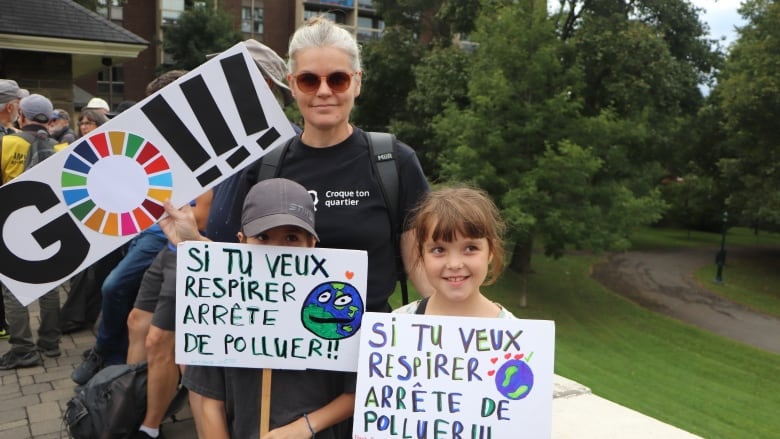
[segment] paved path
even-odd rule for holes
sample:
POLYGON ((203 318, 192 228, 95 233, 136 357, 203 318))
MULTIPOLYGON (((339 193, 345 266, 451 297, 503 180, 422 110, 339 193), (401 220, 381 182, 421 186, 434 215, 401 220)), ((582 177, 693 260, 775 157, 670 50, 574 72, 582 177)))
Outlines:
MULTIPOLYGON (((681 249, 672 251, 634 251, 614 254, 608 257, 608 262, 593 267, 593 278, 609 288, 648 308, 729 338, 780 355, 780 319, 746 308, 708 290, 694 279, 693 273, 706 264, 714 264, 714 250, 691 250, 681 249)), ((734 257, 743 252, 752 251, 748 249, 734 249, 729 251, 729 257, 734 257)), ((728 265, 724 271, 724 279, 728 274, 728 265)))
MULTIPOLYGON (((70 379, 71 372, 80 362, 83 351, 93 346, 95 341, 95 336, 92 330, 85 330, 72 334, 63 336, 60 345, 62 356, 57 358, 44 358, 43 366, 4 371, 0 371, 0 439, 47 439, 68 438, 61 420, 67 403, 74 394, 75 383, 70 379)), ((187 406, 176 417, 181 421, 172 423, 170 419, 166 420, 163 429, 166 439, 190 439, 196 437, 195 426, 187 406)), ((34 332, 39 323, 37 301, 31 307, 32 325, 34 332)), ((4 353, 10 348, 7 340, 0 340, 0 354, 4 353)))

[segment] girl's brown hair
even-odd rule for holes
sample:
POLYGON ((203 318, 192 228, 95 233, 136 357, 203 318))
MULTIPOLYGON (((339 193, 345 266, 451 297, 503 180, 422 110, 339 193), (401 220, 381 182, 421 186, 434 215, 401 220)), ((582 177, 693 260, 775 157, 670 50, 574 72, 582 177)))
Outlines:
POLYGON ((503 237, 505 226, 498 209, 488 194, 483 190, 467 187, 449 187, 435 190, 426 195, 414 211, 410 224, 416 235, 416 250, 414 254, 416 264, 422 264, 424 248, 424 244, 429 237, 435 241, 453 242, 458 234, 464 237, 475 239, 486 238, 492 258, 489 274, 484 284, 489 285, 496 281, 503 268, 504 256, 504 246, 503 237))

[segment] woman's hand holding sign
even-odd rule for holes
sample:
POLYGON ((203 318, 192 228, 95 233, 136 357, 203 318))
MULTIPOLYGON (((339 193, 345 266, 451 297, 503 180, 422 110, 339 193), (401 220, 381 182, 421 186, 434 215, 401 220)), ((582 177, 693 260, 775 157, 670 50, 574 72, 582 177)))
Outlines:
POLYGON ((164 204, 167 216, 160 220, 159 224, 168 239, 175 245, 185 241, 207 241, 209 240, 199 233, 196 219, 191 206, 187 204, 178 209, 174 207, 170 200, 166 200, 164 204))

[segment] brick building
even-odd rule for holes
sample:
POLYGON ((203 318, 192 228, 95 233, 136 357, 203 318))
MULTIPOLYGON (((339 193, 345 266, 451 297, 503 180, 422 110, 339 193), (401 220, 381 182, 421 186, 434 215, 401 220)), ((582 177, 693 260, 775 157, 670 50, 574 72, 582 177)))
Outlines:
POLYGON ((51 98, 55 106, 74 111, 74 102, 89 100, 89 96, 74 86, 74 79, 92 74, 108 63, 120 64, 137 57, 148 47, 148 41, 122 27, 115 24, 69 0, 25 0, 21 1, 4 1, 0 10, 0 78, 14 79, 24 88, 51 98))
MULTIPOLYGON (((91 94, 106 99, 112 106, 125 99, 138 101, 143 98, 146 84, 154 78, 157 68, 168 61, 162 47, 163 27, 174 24, 181 13, 190 8, 204 4, 195 0, 101 0, 98 12, 115 23, 150 42, 148 48, 144 50, 134 59, 102 67, 97 71, 76 79, 78 86, 91 94)), ((293 0, 214 0, 215 6, 233 16, 236 29, 240 29, 246 38, 253 38, 266 44, 284 57, 290 35, 306 19, 315 14, 323 14, 353 32, 359 40, 379 37, 385 25, 378 17, 370 0, 321 0, 315 1, 293 0)))

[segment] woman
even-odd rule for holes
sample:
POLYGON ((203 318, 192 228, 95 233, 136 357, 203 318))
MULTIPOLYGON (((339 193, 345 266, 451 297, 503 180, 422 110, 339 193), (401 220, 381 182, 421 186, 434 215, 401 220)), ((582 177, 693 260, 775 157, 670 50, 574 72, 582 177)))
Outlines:
MULTIPOLYGON (((369 155, 367 134, 350 123, 350 114, 361 91, 363 74, 357 42, 350 33, 323 17, 316 17, 297 30, 289 43, 287 80, 304 121, 303 132, 295 138, 280 163, 279 177, 291 179, 305 186, 315 198, 317 229, 321 247, 364 250, 368 252, 369 266, 367 307, 369 311, 389 311, 388 298, 393 293, 397 276, 393 269, 396 256, 391 237, 391 226, 380 184, 373 172, 369 155)), ((428 190, 428 185, 414 150, 399 142, 397 160, 399 171, 400 209, 404 217, 428 190)), ((417 290, 428 292, 430 288, 418 272, 409 272, 417 290)), ((406 258, 412 242, 410 232, 405 232, 402 241, 402 252, 406 258)), ((258 166, 247 171, 247 180, 253 185, 258 166)))
MULTIPOLYGON (((350 114, 361 91, 362 73, 358 45, 352 35, 327 19, 316 17, 297 30, 290 41, 287 81, 304 121, 302 134, 293 139, 284 157, 280 159, 278 176, 298 182, 313 196, 315 204, 316 228, 320 247, 365 250, 368 254, 367 310, 372 311, 389 311, 388 299, 394 290, 396 279, 396 254, 388 212, 380 184, 373 172, 366 133, 350 124, 350 114)), ((225 436, 208 433, 208 437, 227 437, 228 430, 233 437, 257 437, 259 396, 244 389, 259 389, 259 373, 248 368, 238 379, 236 370, 226 373, 224 368, 191 366, 186 369, 183 381, 190 391, 202 396, 204 418, 215 416, 225 422, 220 428, 225 436)), ((296 405, 280 417, 271 416, 271 433, 263 438, 296 437, 351 438, 351 423, 337 423, 352 416, 353 407, 325 416, 318 410, 296 405)), ((288 402, 285 397, 304 389, 317 395, 318 400, 335 402, 345 393, 354 398, 354 374, 324 377, 318 383, 315 378, 303 385, 301 372, 274 370, 271 407, 288 402)), ((399 144, 396 160, 399 172, 400 211, 405 215, 429 189, 415 152, 405 144, 399 144)), ((250 168, 245 175, 246 189, 236 194, 241 201, 257 179, 258 165, 250 168)), ((404 232, 402 251, 411 247, 411 232, 404 232)), ((203 427, 196 415, 199 432, 212 431, 203 427)), ((411 280, 420 289, 417 276, 411 280)))
POLYGON ((92 109, 86 109, 82 111, 78 121, 79 135, 81 137, 86 135, 108 121, 108 119, 101 111, 92 109))

